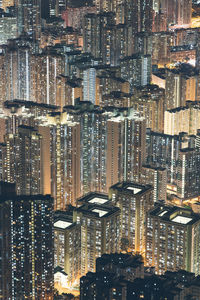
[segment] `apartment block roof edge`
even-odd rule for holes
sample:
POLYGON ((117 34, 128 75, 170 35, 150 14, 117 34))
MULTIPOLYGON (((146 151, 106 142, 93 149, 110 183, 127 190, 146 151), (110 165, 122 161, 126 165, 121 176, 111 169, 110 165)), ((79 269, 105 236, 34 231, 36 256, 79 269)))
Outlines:
POLYGON ((15 184, 13 183, 9 183, 1 181, 0 182, 0 204, 10 200, 14 201, 25 200, 25 201, 32 200, 38 200, 51 201, 53 204, 53 198, 51 197, 52 196, 47 194, 45 195, 40 194, 32 195, 17 195, 15 189, 15 184))
POLYGON ((153 190, 153 186, 148 184, 145 185, 134 182, 129 181, 125 181, 123 182, 119 182, 115 184, 110 187, 111 191, 113 189, 117 189, 119 191, 127 192, 127 193, 136 195, 143 194, 145 192, 153 190), (136 192, 134 192, 134 189, 136 189, 136 192))

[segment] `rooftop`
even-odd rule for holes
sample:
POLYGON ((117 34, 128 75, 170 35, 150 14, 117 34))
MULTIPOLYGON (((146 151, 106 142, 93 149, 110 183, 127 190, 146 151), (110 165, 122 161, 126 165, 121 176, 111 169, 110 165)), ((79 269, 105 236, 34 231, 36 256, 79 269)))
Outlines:
POLYGON ((107 194, 97 193, 88 193, 88 194, 78 199, 78 203, 81 205, 86 203, 102 205, 107 203, 107 205, 109 201, 108 196, 107 194))
POLYGON ((65 229, 72 225, 73 223, 60 220, 59 220, 54 223, 54 227, 62 229, 65 229))
POLYGON ((200 215, 195 213, 189 208, 184 208, 176 206, 170 206, 159 204, 157 204, 155 208, 150 211, 150 215, 153 216, 155 216, 167 222, 174 223, 182 225, 191 225, 197 222, 200 222, 200 215))
POLYGON ((38 103, 31 101, 16 99, 12 99, 14 100, 8 100, 4 102, 4 107, 9 108, 14 107, 18 107, 16 108, 24 106, 27 107, 32 107, 45 108, 51 110, 57 110, 60 108, 57 106, 44 103, 38 103))
POLYGON ((109 200, 98 197, 94 197, 94 198, 88 201, 88 202, 92 203, 101 204, 107 203, 106 202, 109 200))
POLYGON ((127 189, 133 191, 133 194, 138 194, 141 190, 142 192, 142 189, 129 186, 128 185, 127 189))
POLYGON ((119 191, 128 193, 129 195, 133 194, 136 195, 140 195, 148 191, 154 190, 152 189, 154 188, 150 185, 143 185, 132 182, 121 182, 123 183, 118 183, 112 186, 111 189, 117 189, 119 191))
POLYGON ((143 165, 142 168, 154 170, 159 171, 165 171, 166 169, 166 168, 159 166, 158 167, 153 165, 143 165))
POLYGON ((91 211, 99 214, 99 217, 102 217, 108 213, 109 212, 101 209, 94 209, 91 211))
MULTIPOLYGON (((115 207, 111 204, 107 204, 107 203, 103 204, 99 204, 93 203, 94 204, 88 203, 83 204, 83 205, 76 209, 77 213, 80 213, 91 218, 99 218, 108 217, 114 214, 120 214, 120 209, 117 207, 115 207)), ((109 201, 108 201, 108 203, 112 203, 109 201)))
POLYGON ((192 218, 184 216, 178 215, 176 217, 172 219, 172 221, 177 223, 184 224, 188 224, 192 219, 192 218))
POLYGON ((65 230, 66 229, 75 224, 73 221, 73 212, 75 208, 76 207, 70 206, 69 205, 66 211, 55 211, 54 216, 54 228, 61 229, 65 230))
POLYGON ((12 191, 10 191, 10 193, 5 192, 5 194, 1 194, 0 197, 0 205, 7 201, 19 202, 24 201, 39 201, 52 202, 53 204, 53 198, 49 195, 44 195, 40 194, 34 195, 19 195, 11 194, 12 191))

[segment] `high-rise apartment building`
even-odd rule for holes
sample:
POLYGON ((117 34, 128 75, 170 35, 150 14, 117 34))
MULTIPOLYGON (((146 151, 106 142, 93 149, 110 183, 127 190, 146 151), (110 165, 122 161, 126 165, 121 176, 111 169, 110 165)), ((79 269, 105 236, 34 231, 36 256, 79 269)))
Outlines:
POLYGON ((145 254, 145 261, 147 266, 155 266, 156 273, 163 274, 166 270, 171 271, 176 271, 180 269, 195 273, 197 276, 200 272, 199 265, 199 236, 200 218, 198 214, 194 214, 191 209, 187 209, 174 206, 167 206, 157 205, 154 209, 149 212, 147 223, 146 249, 145 254))
POLYGON ((141 182, 141 183, 145 184, 149 184, 153 186, 154 190, 153 192, 153 196, 154 202, 156 202, 160 200, 166 200, 167 190, 167 170, 166 168, 150 166, 151 165, 143 165, 142 169, 141 182))
MULTIPOLYGON (((48 9, 48 14, 49 12, 48 16, 51 17, 55 17, 56 15, 56 1, 58 0, 49 0, 48 3, 49 8, 48 9)), ((46 8, 47 10, 47 5, 46 8)))
POLYGON ((174 25, 182 27, 189 27, 189 26, 191 23, 192 3, 192 0, 183 0, 185 1, 177 0, 176 1, 170 0, 161 0, 160 3, 160 7, 161 11, 165 14, 168 22, 168 24, 174 25))
POLYGON ((31 93, 30 70, 31 54, 31 50, 29 46, 21 46, 14 42, 12 42, 7 46, 5 46, 3 50, 4 60, 4 64, 5 76, 4 80, 5 90, 5 97, 4 101, 7 100, 19 99, 24 100, 30 100, 31 93))
POLYGON ((114 65, 118 65, 122 57, 131 56, 134 52, 134 39, 133 37, 135 28, 133 27, 129 24, 119 24, 115 27, 114 46, 112 50, 115 51, 114 64, 114 65))
POLYGON ((0 181, 3 181, 5 177, 6 165, 6 159, 5 161, 6 153, 6 145, 4 143, 0 143, 0 181))
POLYGON ((102 42, 103 46, 101 47, 102 55, 102 59, 103 63, 108 65, 115 66, 119 65, 120 61, 121 58, 128 55, 132 55, 133 53, 133 36, 132 27, 128 25, 120 24, 116 25, 112 24, 114 25, 107 25, 104 29, 103 27, 102 36, 102 42))
POLYGON ((119 208, 110 205, 106 202, 102 204, 105 200, 104 196, 102 201, 102 196, 98 195, 92 195, 92 197, 89 196, 87 204, 80 206, 82 207, 77 208, 74 214, 77 222, 81 227, 81 275, 85 274, 89 271, 95 272, 96 258, 101 256, 104 253, 114 253, 119 252, 120 248, 119 242, 120 236, 120 230, 119 226, 120 222, 120 212, 119 208))
MULTIPOLYGON (((76 79, 70 79, 70 78, 63 75, 61 75, 56 77, 56 105, 59 106, 60 106, 60 110, 62 111, 63 107, 67 105, 74 105, 75 103, 75 99, 79 98, 82 100, 84 92, 83 91, 84 89, 81 84, 81 80, 76 79)), ((90 99, 94 99, 96 98, 92 98, 90 99)), ((93 85, 92 88, 93 90, 93 85)))
POLYGON ((54 118, 57 120, 57 126, 52 126, 52 189, 57 205, 56 204, 57 209, 64 209, 67 203, 76 204, 76 199, 82 195, 92 191, 106 191, 106 148, 106 122, 107 116, 100 110, 95 111, 93 105, 91 108, 88 103, 83 111, 79 106, 72 108, 70 114, 70 107, 68 108, 68 112, 54 118))
POLYGON ((133 91, 133 95, 131 98, 131 106, 137 111, 146 119, 146 128, 150 128, 154 131, 163 132, 164 126, 164 104, 165 98, 164 89, 159 88, 157 85, 146 85, 148 86, 140 87, 134 87, 133 91))
POLYGON ((152 32, 167 32, 167 19, 165 14, 164 14, 159 8, 157 12, 157 7, 155 12, 155 8, 153 14, 153 19, 152 32))
POLYGON ((141 256, 133 256, 129 254, 116 254, 105 254, 101 257, 96 259, 96 273, 88 273, 80 279, 80 300, 90 300, 96 297, 100 299, 116 299, 120 300, 127 299, 131 296, 131 284, 135 278, 144 278, 144 263, 141 256))
MULTIPOLYGON (((134 53, 139 53, 143 55, 153 54, 152 53, 152 34, 151 34, 147 32, 140 32, 136 34, 135 33, 134 40, 134 53)), ((155 52, 155 49, 154 50, 155 52)))
POLYGON ((103 64, 114 66, 119 65, 121 58, 132 55, 134 51, 134 42, 133 35, 134 31, 131 24, 116 24, 115 16, 113 12, 106 13, 102 13, 98 14, 89 14, 84 17, 83 38, 83 46, 84 52, 91 52, 95 58, 102 59, 103 64))
POLYGON ((111 11, 117 14, 117 19, 119 23, 131 24, 135 32, 142 32, 146 31, 151 32, 152 28, 153 16, 153 2, 152 0, 148 0, 144 2, 143 2, 139 0, 135 1, 131 0, 94 0, 93 3, 97 8, 97 12, 109 12, 111 11))
POLYGON ((123 2, 122 3, 122 4, 118 6, 116 13, 117 21, 120 25, 120 23, 124 23, 131 26, 133 30, 134 33, 140 32, 140 5, 138 5, 138 1, 127 0, 123 2))
POLYGON ((200 127, 200 106, 199 101, 187 101, 185 106, 179 107, 169 110, 165 111, 164 116, 165 116, 164 121, 164 133, 166 134, 173 135, 177 135, 182 132, 186 132, 190 135, 196 135, 197 131, 200 127))
MULTIPOLYGON (((0 251, 0 297, 3 299, 53 299, 53 292, 54 290, 53 279, 53 199, 49 196, 36 195, 32 196, 23 196, 9 195, 8 191, 1 189, 0 204, 0 232, 1 236, 0 251)), ((8 187, 9 192, 12 190, 8 187)))
POLYGON ((131 94, 118 91, 114 91, 108 94, 103 95, 101 104, 99 104, 103 107, 112 106, 124 108, 127 107, 131 107, 131 94))
POLYGON ((71 7, 70 7, 68 6, 64 12, 62 14, 62 19, 66 22, 64 23, 65 27, 73 27, 71 28, 76 29, 80 30, 82 27, 83 29, 83 20, 85 15, 92 13, 92 14, 97 12, 97 11, 96 7, 92 6, 71 7))
POLYGON ((62 12, 66 9, 67 4, 67 0, 50 0, 48 1, 49 7, 49 17, 60 17, 62 16, 62 12))
POLYGON ((80 156, 81 147, 80 130, 80 126, 77 122, 73 122, 64 114, 57 114, 49 118, 49 123, 51 126, 51 192, 54 198, 54 205, 55 209, 60 210, 64 210, 67 204, 76 205, 76 199, 81 196, 81 191, 80 156))
POLYGON ((107 0, 93 0, 93 5, 95 5, 97 9, 97 12, 103 12, 101 11, 107 12, 111 12, 109 11, 116 12, 117 6, 121 4, 122 2, 123 4, 123 0, 109 0, 111 1, 107 0))
POLYGON ((123 58, 120 63, 121 71, 121 77, 126 80, 129 81, 130 85, 130 91, 133 92, 134 85, 135 86, 144 86, 150 84, 151 78, 151 55, 145 55, 135 54, 131 56, 123 58))
POLYGON ((48 105, 44 103, 38 103, 31 101, 16 100, 18 99, 14 100, 4 102, 3 107, 1 111, 5 120, 6 125, 6 129, 4 135, 5 133, 9 134, 9 133, 13 134, 18 133, 18 128, 21 124, 22 125, 39 128, 40 127, 45 125, 48 114, 59 111, 59 107, 57 106, 52 105, 48 105))
POLYGON ((60 267, 66 272, 67 276, 67 281, 68 285, 70 285, 79 279, 80 275, 81 263, 81 232, 80 227, 73 218, 73 207, 72 209, 64 212, 56 211, 54 217, 54 267, 60 267))
POLYGON ((89 14, 85 15, 84 19, 83 28, 83 48, 84 52, 90 52, 95 58, 99 58, 103 59, 105 64, 106 62, 106 56, 110 54, 106 52, 110 50, 109 49, 111 45, 111 40, 107 41, 108 43, 106 46, 106 38, 110 39, 109 38, 109 34, 107 33, 106 35, 106 28, 114 25, 115 24, 114 15, 112 12, 107 13, 103 12, 105 13, 97 14, 89 14), (103 58, 104 55, 104 59, 103 58))
POLYGON ((173 41, 173 37, 171 32, 166 31, 163 31, 159 32, 154 32, 152 35, 152 65, 157 64, 164 67, 165 65, 170 63, 170 48, 172 45, 173 41))
POLYGON ((179 74, 177 74, 172 71, 168 71, 167 73, 166 80, 166 101, 165 106, 166 104, 166 109, 168 110, 185 105, 185 98, 182 89, 185 85, 184 82, 183 84, 184 78, 179 74))
POLYGON ((199 27, 195 28, 187 27, 189 28, 176 28, 174 31, 174 46, 184 46, 188 45, 195 46, 197 42, 199 29, 197 28, 199 27))
POLYGON ((92 193, 78 200, 82 204, 79 208, 71 207, 67 211, 59 212, 59 211, 55 213, 54 231, 55 231, 55 266, 61 266, 68 275, 67 279, 69 284, 76 282, 81 276, 85 275, 88 271, 93 272, 95 271, 96 262, 96 258, 101 256, 104 253, 117 253, 120 249, 120 245, 119 241, 120 237, 120 210, 112 205, 107 196, 97 193, 92 193))
POLYGON ((32 56, 30 65, 31 67, 31 83, 32 87, 31 92, 31 99, 39 103, 44 103, 52 105, 56 104, 57 79, 58 76, 64 74, 64 58, 62 55, 53 53, 44 52, 44 53, 32 56))
POLYGON ((94 104, 96 104, 97 100, 96 102, 96 69, 92 67, 91 67, 88 69, 83 70, 83 100, 85 101, 89 101, 94 104))
MULTIPOLYGON (((24 100, 31 100, 39 103, 56 104, 57 77, 65 73, 65 59, 63 55, 54 51, 45 51, 36 55, 34 47, 35 43, 31 39, 26 36, 21 36, 19 39, 9 40, 8 45, 1 45, 1 55, 0 60, 2 71, 1 77, 2 101, 17 99, 24 100)), ((12 32, 10 31, 8 33, 12 38, 12 32)), ((2 23, 6 22, 6 18, 2 23)), ((7 34, 5 30, 4 34, 7 34)))
POLYGON ((153 15, 153 0, 149 0, 143 1, 138 0, 137 6, 140 6, 139 18, 140 24, 140 31, 143 32, 150 32, 152 31, 153 15))
POLYGON ((187 100, 196 101, 194 100, 199 100, 199 76, 195 69, 191 67, 186 66, 182 65, 179 69, 177 68, 178 69, 167 70, 166 75, 166 90, 165 109, 168 110, 178 107, 183 106, 185 106, 187 100))
MULTIPOLYGON (((115 74, 114 75, 112 71, 107 70, 106 72, 102 71, 101 73, 97 75, 96 80, 96 104, 100 106, 107 106, 104 102, 104 96, 106 97, 113 92, 131 93, 130 92, 130 85, 128 81, 115 74)), ((109 105, 111 106, 115 106, 114 102, 109 105)))
POLYGON ((5 171, 5 176, 4 181, 12 183, 16 183, 16 191, 18 195, 27 195, 40 194, 42 191, 41 154, 41 135, 35 130, 31 127, 21 125, 18 129, 18 134, 6 134, 5 137, 6 152, 5 163, 6 168, 5 171))
POLYGON ((19 35, 25 32, 31 36, 35 41, 40 38, 41 30, 41 0, 27 1, 29 0, 15 0, 15 4, 17 8, 18 29, 18 33, 19 35))
POLYGON ((175 272, 166 271, 164 275, 156 275, 152 272, 147 272, 152 268, 147 268, 144 270, 143 262, 140 256, 135 256, 124 254, 112 254, 110 255, 104 255, 100 258, 97 259, 97 270, 95 273, 88 273, 80 279, 80 300, 92 300, 96 297, 98 299, 115 299, 119 300, 132 299, 163 299, 163 294, 166 299, 184 299, 191 298, 198 299, 200 291, 199 282, 199 278, 193 273, 182 270, 175 272))
POLYGON ((179 155, 179 150, 188 146, 193 138, 184 133, 177 135, 169 135, 151 131, 152 130, 147 130, 146 141, 146 164, 157 167, 162 167, 167 169, 167 182, 172 184, 176 184, 177 180, 177 171, 179 155))
MULTIPOLYGON (((40 176, 41 192, 45 194, 51 194, 51 185, 50 148, 50 128, 46 126, 47 115, 52 112, 56 112, 60 109, 56 106, 55 106, 33 102, 31 101, 14 100, 4 102, 2 113, 3 118, 1 121, 1 136, 3 137, 2 141, 4 144, 4 134, 10 142, 13 141, 14 137, 19 137, 19 129, 20 125, 27 126, 35 128, 39 131, 35 131, 36 137, 38 133, 41 139, 40 144, 40 176)), ((14 153, 12 157, 18 154, 14 153)), ((4 167, 4 168, 6 172, 6 167, 4 167)), ((6 159, 5 162, 6 165, 6 159)))
POLYGON ((132 109, 124 109, 124 113, 120 113, 120 115, 114 115, 109 118, 107 122, 107 155, 106 159, 107 163, 106 171, 107 185, 107 189, 112 185, 120 181, 130 181, 139 182, 141 171, 142 165, 144 161, 145 157, 145 142, 146 130, 145 121, 143 118, 139 118, 136 112, 132 109))
POLYGON ((1 95, 0 105, 1 109, 3 105, 3 101, 7 100, 6 99, 6 87, 5 83, 6 81, 5 77, 6 78, 5 61, 5 56, 2 54, 0 54, 0 67, 2 71, 1 73, 0 71, 0 92, 2 96, 1 95))
POLYGON ((61 17, 62 15, 62 14, 66 8, 68 0, 56 0, 56 15, 57 17, 61 17))
POLYGON ((183 148, 185 149, 180 149, 179 154, 178 164, 177 185, 177 195, 181 198, 190 198, 196 196, 200 194, 200 153, 199 148, 183 148))
POLYGON ((139 118, 137 113, 131 109, 125 108, 116 110, 112 108, 104 109, 93 105, 89 102, 84 102, 80 101, 73 107, 69 106, 64 109, 65 113, 52 115, 48 121, 51 128, 52 186, 52 192, 55 199, 56 209, 64 209, 66 205, 70 203, 75 205, 78 197, 92 191, 107 192, 111 185, 124 180, 131 180, 138 181, 140 177, 140 173, 145 157, 145 140, 146 132, 145 121, 143 118, 139 118))
POLYGON ((16 16, 5 12, 0 12, 0 44, 2 44, 2 45, 7 43, 8 39, 13 39, 17 38, 17 20, 16 16))
POLYGON ((122 183, 118 183, 110 187, 109 196, 112 201, 116 206, 120 208, 121 212, 120 222, 121 238, 121 247, 122 251, 125 243, 127 243, 129 249, 134 252, 143 254, 145 247, 145 235, 146 231, 145 224, 147 220, 147 213, 153 206, 153 187, 149 185, 145 185, 137 184, 130 182, 124 182, 122 183))

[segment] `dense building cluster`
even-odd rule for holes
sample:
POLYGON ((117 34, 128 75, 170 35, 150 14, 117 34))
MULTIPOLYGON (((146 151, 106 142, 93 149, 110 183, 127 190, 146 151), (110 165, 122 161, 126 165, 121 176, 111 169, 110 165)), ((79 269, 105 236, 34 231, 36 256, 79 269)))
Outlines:
POLYGON ((127 299, 172 300, 199 299, 200 289, 200 91, 200 12, 199 1, 185 0, 100 0, 81 1, 64 0, 0 0, 0 298, 5 300, 24 299, 71 299, 80 295, 80 299, 123 300, 127 299))
POLYGON ((80 281, 80 299, 82 300, 99 298, 100 299, 144 299, 148 300, 153 299, 198 299, 200 291, 199 277, 195 278, 194 274, 182 270, 175 272, 166 271, 164 275, 155 275, 153 269, 145 267, 143 262, 141 256, 131 256, 127 254, 113 254, 109 255, 105 254, 96 260, 96 273, 89 272, 87 275, 82 277, 80 281))

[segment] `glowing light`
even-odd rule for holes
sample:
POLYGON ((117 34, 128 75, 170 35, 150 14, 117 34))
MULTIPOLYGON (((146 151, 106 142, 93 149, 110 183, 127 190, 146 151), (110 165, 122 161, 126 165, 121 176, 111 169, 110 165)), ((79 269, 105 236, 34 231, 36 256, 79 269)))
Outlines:
POLYGON ((136 194, 140 192, 141 190, 142 189, 131 187, 127 187, 128 190, 132 190, 134 195, 135 194, 136 194))
POLYGON ((188 224, 192 219, 192 218, 181 216, 176 216, 176 217, 172 219, 172 221, 177 223, 184 224, 188 224))
POLYGON ((163 211, 158 215, 161 217, 167 213, 169 211, 165 210, 163 211))
POLYGON ((106 199, 101 198, 97 197, 94 198, 88 201, 90 203, 103 204, 109 201, 106 199))
POLYGON ((70 222, 62 221, 60 220, 54 223, 54 227, 58 228, 65 229, 71 225, 73 224, 70 222))
POLYGON ((100 217, 101 217, 108 213, 107 211, 101 210, 99 209, 95 209, 91 211, 98 213, 100 217))

